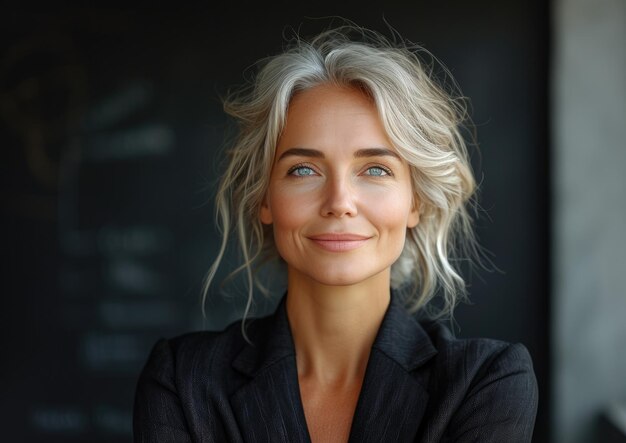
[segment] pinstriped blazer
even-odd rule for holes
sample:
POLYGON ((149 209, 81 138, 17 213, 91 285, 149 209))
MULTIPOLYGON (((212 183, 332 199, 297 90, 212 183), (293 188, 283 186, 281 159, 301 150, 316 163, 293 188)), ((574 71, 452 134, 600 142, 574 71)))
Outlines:
MULTIPOLYGON (((523 345, 484 339, 455 339, 444 325, 433 323, 419 323, 407 313, 397 298, 393 296, 372 348, 350 431, 349 442, 531 442, 538 399, 537 386, 529 354, 523 345)), ((220 332, 197 332, 157 342, 139 378, 135 396, 133 425, 135 442, 310 442, 299 391, 294 347, 283 298, 274 315, 250 322, 248 331, 254 345, 248 344, 241 335, 239 322, 220 332)))

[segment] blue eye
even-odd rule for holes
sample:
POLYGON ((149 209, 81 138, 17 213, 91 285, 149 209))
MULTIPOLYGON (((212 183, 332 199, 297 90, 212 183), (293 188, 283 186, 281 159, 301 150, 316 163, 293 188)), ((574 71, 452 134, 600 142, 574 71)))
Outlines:
POLYGON ((367 169, 367 174, 365 175, 376 176, 385 176, 390 175, 389 171, 381 167, 371 167, 367 169))
POLYGON ((289 171, 289 175, 293 175, 297 177, 301 177, 310 176, 315 174, 315 172, 312 168, 305 166, 298 166, 293 168, 289 171))

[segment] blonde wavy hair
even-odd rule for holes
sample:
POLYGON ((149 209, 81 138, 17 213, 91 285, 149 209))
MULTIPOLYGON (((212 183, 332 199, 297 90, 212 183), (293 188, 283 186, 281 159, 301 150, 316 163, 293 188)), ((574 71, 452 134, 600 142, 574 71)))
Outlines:
POLYGON ((423 309, 439 290, 443 301, 437 309, 425 310, 432 316, 451 314, 454 307, 466 294, 466 285, 458 268, 460 261, 476 256, 477 248, 468 207, 476 187, 463 134, 468 125, 467 103, 447 70, 431 55, 421 47, 402 41, 391 40, 376 32, 352 25, 347 25, 328 30, 309 40, 294 37, 282 53, 260 61, 255 79, 226 97, 223 108, 237 123, 237 134, 227 150, 227 167, 221 179, 216 198, 217 225, 223 235, 219 252, 206 277, 202 302, 204 306, 210 285, 225 254, 230 237, 236 235, 243 263, 232 273, 245 272, 248 294, 244 318, 248 315, 253 299, 255 272, 259 265, 274 258, 280 260, 274 244, 271 226, 263 225, 259 218, 260 207, 267 190, 277 144, 285 123, 290 100, 295 93, 324 84, 356 87, 368 94, 375 104, 388 136, 403 159, 409 164, 413 189, 420 204, 420 223, 408 230, 404 250, 391 269, 391 287, 406 297, 409 311, 423 309), (443 75, 443 81, 436 80, 443 75))

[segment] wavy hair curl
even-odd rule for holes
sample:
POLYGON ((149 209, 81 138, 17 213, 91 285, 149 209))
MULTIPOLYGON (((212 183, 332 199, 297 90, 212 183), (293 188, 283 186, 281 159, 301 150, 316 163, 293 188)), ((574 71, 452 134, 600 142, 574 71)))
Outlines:
POLYGON ((403 159, 409 164, 413 189, 419 202, 420 222, 408 231, 404 248, 398 260, 392 265, 391 287, 406 296, 409 311, 423 309, 439 289, 444 301, 437 310, 426 310, 433 317, 450 314, 459 300, 465 298, 466 286, 458 268, 459 261, 478 256, 469 208, 476 187, 463 134, 470 127, 466 101, 448 71, 425 49, 407 42, 388 39, 379 33, 352 25, 346 25, 325 31, 310 40, 295 37, 281 53, 259 62, 257 75, 250 83, 226 96, 223 110, 237 122, 238 133, 227 151, 227 166, 219 185, 216 198, 217 225, 222 235, 220 250, 205 279, 203 306, 211 283, 223 258, 231 235, 236 234, 243 262, 233 273, 244 271, 248 287, 248 298, 244 319, 250 310, 254 287, 254 271, 259 264, 278 257, 270 226, 263 225, 258 216, 267 190, 276 147, 285 122, 290 101, 295 93, 324 84, 357 87, 369 95, 375 104, 388 136, 403 159), (445 80, 437 81, 442 74, 445 80))

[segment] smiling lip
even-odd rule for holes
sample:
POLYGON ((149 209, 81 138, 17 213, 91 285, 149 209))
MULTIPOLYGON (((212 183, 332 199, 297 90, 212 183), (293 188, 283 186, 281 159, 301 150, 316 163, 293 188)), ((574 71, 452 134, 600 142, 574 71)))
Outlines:
POLYGON ((330 233, 326 234, 323 234, 307 237, 323 249, 333 252, 342 252, 356 249, 362 246, 370 237, 354 234, 347 234, 330 233))

